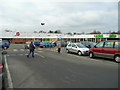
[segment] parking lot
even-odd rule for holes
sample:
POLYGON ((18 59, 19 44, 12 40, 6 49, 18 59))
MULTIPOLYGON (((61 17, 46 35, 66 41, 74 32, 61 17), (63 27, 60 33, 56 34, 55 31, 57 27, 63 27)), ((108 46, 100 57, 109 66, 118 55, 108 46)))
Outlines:
POLYGON ((11 88, 57 88, 117 88, 118 86, 118 63, 117 63, 111 59, 97 58, 92 59, 87 56, 88 55, 80 56, 79 55, 72 53, 66 53, 66 51, 64 47, 62 48, 62 52, 59 54, 56 49, 58 49, 56 47, 52 48, 44 48, 36 47, 35 51, 35 55, 34 59, 31 55, 28 59, 27 56, 29 50, 28 49, 24 49, 24 44, 11 44, 10 48, 6 50, 8 54, 4 55, 4 59, 7 64, 9 73, 8 81, 10 85, 7 85, 11 88))

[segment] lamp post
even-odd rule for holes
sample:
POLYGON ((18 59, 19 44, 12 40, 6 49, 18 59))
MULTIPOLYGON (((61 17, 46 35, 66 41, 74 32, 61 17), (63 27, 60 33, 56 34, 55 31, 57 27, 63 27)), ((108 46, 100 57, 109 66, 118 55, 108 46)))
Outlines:
MULTIPOLYGON (((44 21, 43 23, 42 21, 41 26, 45 25, 44 21)), ((43 42, 43 37, 42 40, 43 42)))

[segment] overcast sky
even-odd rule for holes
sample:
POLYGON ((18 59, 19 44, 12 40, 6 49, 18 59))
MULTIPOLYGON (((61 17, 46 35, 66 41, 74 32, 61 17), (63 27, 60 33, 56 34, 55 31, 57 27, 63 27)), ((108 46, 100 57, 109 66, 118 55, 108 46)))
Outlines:
POLYGON ((61 1, 55 2, 54 0, 52 1, 46 1, 44 0, 42 3, 41 0, 1 0, 0 3, 0 31, 7 29, 9 29, 15 31, 31 32, 36 31, 45 30, 43 31, 56 30, 60 30, 65 33, 68 32, 80 32, 78 33, 85 32, 91 32, 94 30, 98 30, 102 32, 107 32, 111 30, 112 31, 117 31, 118 29, 118 2, 113 2, 113 0, 104 2, 106 0, 99 2, 95 2, 95 0, 93 0, 90 2, 87 1, 85 2, 74 0, 70 2, 71 1, 61 1), (42 21, 43 23, 44 21, 45 25, 41 26, 42 21))

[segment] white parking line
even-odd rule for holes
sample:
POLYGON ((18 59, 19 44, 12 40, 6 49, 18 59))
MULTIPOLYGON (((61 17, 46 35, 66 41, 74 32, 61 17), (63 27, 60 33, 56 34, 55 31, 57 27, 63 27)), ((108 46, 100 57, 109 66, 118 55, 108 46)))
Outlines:
POLYGON ((8 66, 7 59, 6 60, 6 55, 4 55, 5 62, 5 66, 7 74, 8 80, 8 88, 9 88, 13 89, 13 85, 10 73, 8 66))

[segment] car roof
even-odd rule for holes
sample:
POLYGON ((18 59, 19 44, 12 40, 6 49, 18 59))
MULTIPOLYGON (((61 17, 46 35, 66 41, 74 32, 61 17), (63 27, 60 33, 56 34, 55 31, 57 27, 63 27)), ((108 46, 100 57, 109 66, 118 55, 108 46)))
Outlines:
POLYGON ((120 42, 120 40, 108 40, 106 41, 100 41, 103 42, 120 42))

